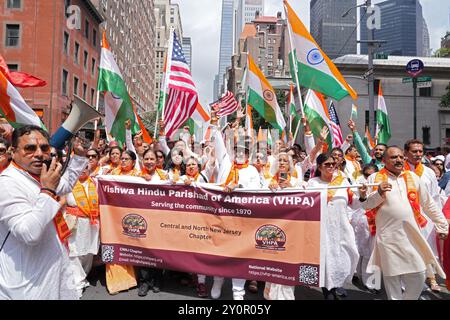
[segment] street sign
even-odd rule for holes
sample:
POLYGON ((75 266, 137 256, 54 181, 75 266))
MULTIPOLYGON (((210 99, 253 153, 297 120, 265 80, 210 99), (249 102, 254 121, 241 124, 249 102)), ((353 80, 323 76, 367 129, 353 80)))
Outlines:
POLYGON ((374 59, 378 59, 382 60, 380 59, 387 60, 389 58, 389 54, 385 53, 377 53, 374 55, 374 59))
POLYGON ((430 81, 428 82, 419 82, 417 85, 418 88, 431 88, 432 86, 432 82, 430 81))
POLYGON ((416 77, 423 72, 424 67, 424 63, 421 60, 417 59, 413 59, 407 64, 406 69, 407 73, 411 75, 412 77, 416 77))
MULTIPOLYGON (((418 77, 417 80, 418 83, 425 82, 430 82, 432 81, 432 77, 427 76, 425 77, 418 77)), ((412 83, 412 79, 414 78, 408 77, 407 78, 403 78, 402 83, 412 83)))

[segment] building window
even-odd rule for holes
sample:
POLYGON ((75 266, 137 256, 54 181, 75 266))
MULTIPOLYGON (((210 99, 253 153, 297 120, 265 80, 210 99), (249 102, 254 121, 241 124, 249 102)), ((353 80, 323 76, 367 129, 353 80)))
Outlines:
POLYGON ((89 38, 89 21, 87 20, 85 20, 85 26, 84 35, 88 40, 89 38))
POLYGON ((426 126, 424 127, 422 127, 422 140, 425 145, 430 145, 431 143, 431 138, 430 127, 426 126))
POLYGON ((82 97, 84 101, 85 100, 86 102, 87 92, 87 84, 85 83, 83 83, 83 93, 82 97))
POLYGON ((7 8, 10 9, 21 9, 21 0, 7 0, 7 8))
POLYGON ((174 18, 172 16, 170 19, 170 23, 174 24, 172 23, 174 23, 174 18))
POLYGON ((79 64, 79 51, 80 47, 79 43, 75 42, 74 58, 74 60, 75 64, 79 64))
MULTIPOLYGON (((365 111, 365 125, 368 126, 369 126, 369 121, 370 123, 369 117, 370 111, 366 110, 368 111, 365 111)), ((374 119, 376 119, 377 111, 374 111, 374 119)))
POLYGON ((95 89, 91 88, 91 97, 90 102, 92 106, 94 105, 95 91, 95 89))
POLYGON ((91 72, 93 76, 95 75, 96 63, 96 59, 94 58, 92 58, 92 65, 91 72))
POLYGON ((67 96, 67 85, 68 75, 68 71, 64 70, 63 69, 62 82, 62 95, 67 96))
POLYGON ((93 36, 92 43, 95 48, 97 45, 97 30, 93 29, 93 36))
POLYGON ((430 87, 426 88, 419 88, 419 96, 422 97, 431 97, 432 95, 432 88, 430 87))
POLYGON ((63 47, 64 52, 67 56, 68 55, 69 49, 69 34, 66 32, 64 32, 63 47))
POLYGON ((74 95, 78 95, 78 93, 79 79, 76 77, 74 77, 73 91, 74 95))
POLYGON ((84 51, 84 58, 83 62, 84 70, 87 71, 88 69, 88 52, 86 51, 84 51))
POLYGON ((6 27, 6 39, 5 46, 8 47, 17 47, 19 46, 20 32, 20 25, 16 24, 7 24, 6 27))
POLYGON ((14 72, 19 71, 19 65, 17 64, 7 64, 7 68, 8 66, 9 71, 14 72))

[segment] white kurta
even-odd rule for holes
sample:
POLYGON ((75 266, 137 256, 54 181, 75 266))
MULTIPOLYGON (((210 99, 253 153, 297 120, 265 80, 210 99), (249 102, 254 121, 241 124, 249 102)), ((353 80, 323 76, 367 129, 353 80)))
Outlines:
MULTIPOLYGON (((62 244, 57 235, 53 220, 60 208, 59 203, 47 195, 40 193, 40 186, 32 177, 13 166, 9 166, 0 176, 0 243, 10 230, 11 232, 0 255, 0 299, 22 299, 26 300, 47 299, 74 299, 79 298, 73 285, 67 249, 62 244)), ((88 163, 88 159, 74 156, 57 189, 57 194, 66 194, 70 192, 75 184, 79 175, 88 163)))
MULTIPOLYGON (((430 264, 435 267, 438 274, 445 279, 445 276, 430 247, 421 232, 415 220, 414 214, 407 197, 407 189, 403 174, 397 177, 389 173, 388 181, 392 186, 392 190, 386 193, 385 198, 381 197, 378 191, 369 193, 368 199, 362 204, 365 209, 373 209, 381 205, 376 216, 376 227, 377 231, 374 248, 368 265, 367 272, 375 272, 381 270, 384 275, 389 277, 405 274, 422 272, 426 270, 426 265, 430 264)), ((424 184, 417 175, 411 172, 415 186, 418 191, 422 210, 434 223, 438 232, 448 233, 448 224, 443 214, 431 197, 424 184)), ((368 183, 374 183, 376 174, 374 174, 368 178, 368 183)))
MULTIPOLYGON (((325 282, 324 286, 329 290, 336 288, 343 287, 345 282, 351 279, 356 269, 359 258, 358 251, 356 245, 355 236, 352 227, 348 218, 348 198, 347 189, 339 189, 328 204, 326 217, 326 233, 324 246, 320 249, 325 251, 325 273, 324 271, 325 282)), ((317 177, 308 181, 308 187, 319 187, 328 188, 328 183, 317 177)), ((353 197, 352 208, 356 209, 359 205, 358 197, 353 197)), ((350 185, 345 179, 342 184, 344 186, 350 185)))

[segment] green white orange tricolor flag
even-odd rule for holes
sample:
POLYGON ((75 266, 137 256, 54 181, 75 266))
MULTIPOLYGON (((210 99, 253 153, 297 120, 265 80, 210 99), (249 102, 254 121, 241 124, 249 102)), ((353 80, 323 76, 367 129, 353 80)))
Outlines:
POLYGON ((301 122, 301 118, 299 114, 297 112, 295 104, 294 90, 294 86, 291 83, 290 90, 288 100, 287 102, 290 115, 290 125, 291 123, 290 130, 293 135, 297 132, 297 128, 298 126, 301 122))
POLYGON ((125 146, 125 120, 131 119, 131 130, 133 134, 137 133, 141 129, 145 140, 150 143, 152 141, 147 141, 149 136, 144 127, 140 125, 137 114, 134 109, 132 101, 128 93, 126 85, 106 38, 106 31, 103 34, 98 84, 98 91, 104 92, 105 112, 105 122, 107 134, 111 136, 117 141, 125 146))
POLYGON ((8 80, 4 74, 0 71, 0 112, 13 127, 15 128, 26 125, 35 125, 40 127, 45 128, 43 124, 38 116, 33 110, 30 106, 28 106, 20 94, 17 90, 8 80))
MULTIPOLYGON (((295 64, 297 61, 298 85, 314 90, 339 101, 349 95, 355 100, 357 99, 357 94, 347 83, 335 65, 322 50, 313 38, 290 5, 284 0, 289 27, 292 32, 292 41, 291 45, 295 64)), ((294 73, 294 81, 297 80, 294 73)))
POLYGON ((249 53, 248 57, 247 90, 248 98, 247 103, 253 108, 269 123, 275 128, 282 130, 286 127, 286 123, 277 101, 276 95, 274 90, 259 68, 257 66, 249 53))
POLYGON ((389 118, 385 101, 382 90, 382 86, 380 81, 378 100, 378 105, 376 117, 377 119, 377 124, 376 135, 377 143, 387 144, 391 137, 391 131, 389 118))
MULTIPOLYGON (((323 96, 319 93, 309 89, 305 102, 304 107, 305 116, 310 126, 312 132, 315 137, 319 137, 322 129, 326 126, 329 128, 329 133, 333 132, 330 126, 330 118, 327 106, 323 96)), ((332 147, 332 139, 331 134, 328 134, 326 141, 325 141, 328 146, 329 151, 332 147)))
POLYGON ((371 151, 375 148, 376 144, 371 135, 369 129, 367 125, 366 127, 365 136, 363 140, 363 142, 368 150, 371 151))

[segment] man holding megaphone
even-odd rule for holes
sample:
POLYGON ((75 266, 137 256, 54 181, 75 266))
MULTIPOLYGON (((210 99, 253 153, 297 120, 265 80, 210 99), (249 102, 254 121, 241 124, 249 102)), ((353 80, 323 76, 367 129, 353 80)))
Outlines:
POLYGON ((69 260, 66 242, 70 232, 60 210, 65 201, 59 197, 71 192, 81 173, 88 163, 85 156, 86 152, 80 141, 76 139, 73 145, 74 155, 69 164, 66 173, 62 174, 62 167, 55 158, 51 158, 50 146, 48 133, 39 127, 33 126, 25 126, 14 131, 12 138, 12 163, 0 176, 0 266, 0 299, 75 299, 80 298, 77 294, 69 264, 69 260))

